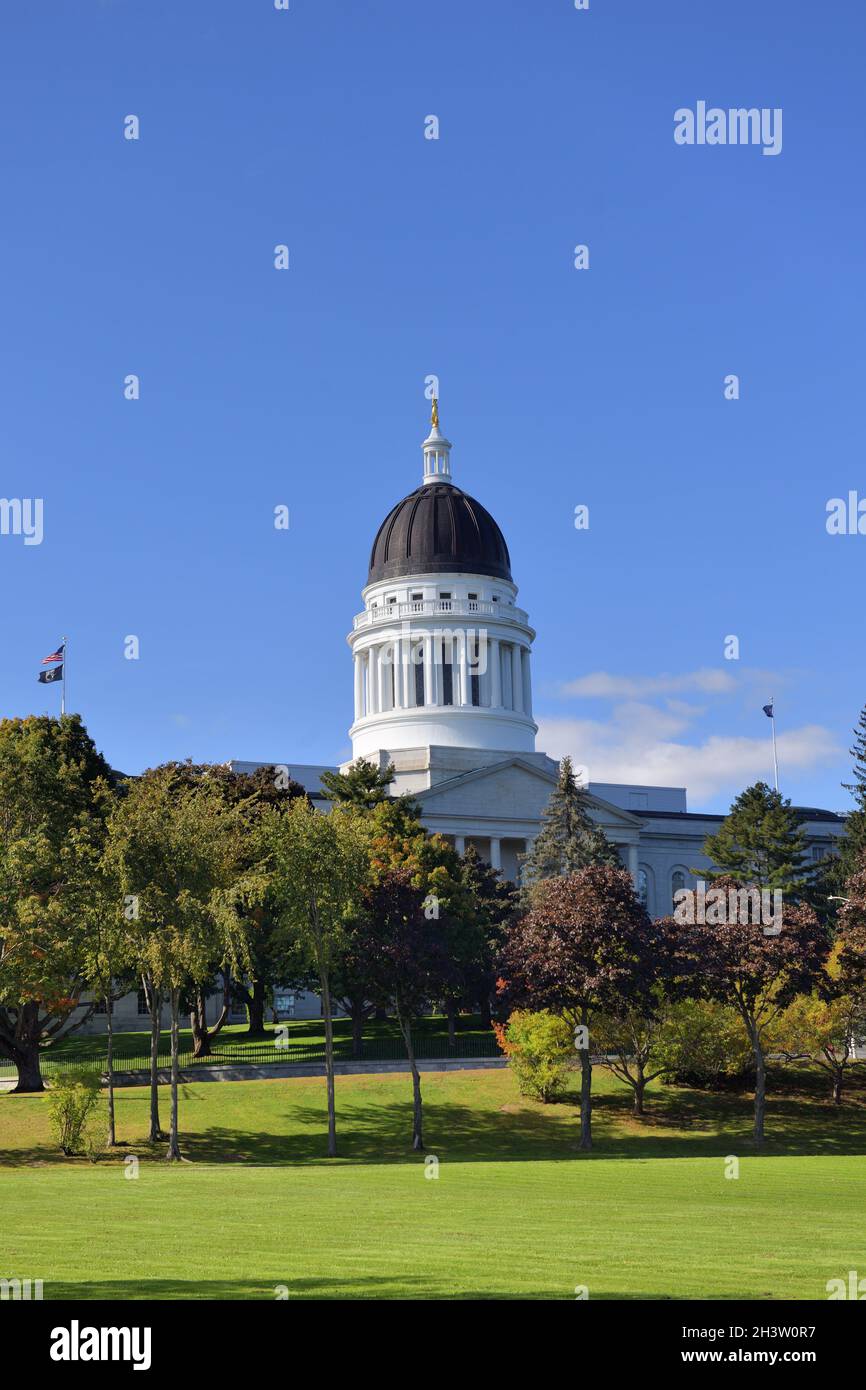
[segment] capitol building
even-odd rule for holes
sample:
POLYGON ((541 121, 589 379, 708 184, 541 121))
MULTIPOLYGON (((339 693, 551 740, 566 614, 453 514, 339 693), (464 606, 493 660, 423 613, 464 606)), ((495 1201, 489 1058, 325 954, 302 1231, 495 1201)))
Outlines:
MULTIPOLYGON (((428 831, 445 836, 460 852, 469 844, 507 879, 517 880, 521 855, 530 848, 558 775, 558 763, 536 747, 532 689, 532 645, 535 635, 528 613, 520 607, 506 539, 489 510, 453 482, 450 441, 442 434, 435 400, 430 431, 423 443, 422 483, 390 509, 374 537, 360 611, 347 638, 352 658, 353 718, 350 731, 353 758, 395 768, 394 793, 412 793, 428 831)), ((697 871, 709 866, 702 843, 719 828, 722 815, 688 812, 685 788, 590 782, 590 813, 617 849, 651 915, 670 912, 674 891, 695 885, 697 871)), ((823 858, 843 831, 844 819, 833 812, 799 807, 810 856, 823 858)), ((287 763, 275 758, 318 802, 327 804, 319 782, 323 767, 287 763)), ((261 763, 232 760, 233 770, 250 772, 261 763)))
MULTIPOLYGON (((507 880, 518 880, 521 857, 531 847, 559 773, 558 762, 536 748, 532 690, 532 645, 535 634, 526 611, 520 608, 506 538, 487 509, 452 481, 451 443, 441 434, 435 401, 430 431, 424 442, 422 483, 389 510, 373 541, 362 602, 348 636, 352 667, 346 678, 346 696, 353 695, 352 760, 364 758, 382 769, 394 766, 393 793, 410 793, 429 832, 441 834, 461 853, 469 844, 507 880)), ((718 830, 723 815, 689 812, 684 788, 590 782, 588 811, 620 854, 650 915, 669 914, 676 890, 693 886, 709 861, 703 852, 704 839, 718 830)), ((330 809, 320 778, 333 768, 287 762, 281 749, 265 762, 230 760, 229 767, 241 773, 272 764, 286 769, 322 810, 330 809)), ((845 827, 843 816, 814 808, 796 808, 814 861, 828 854, 845 827)), ((321 1007, 317 995, 277 990, 276 1007, 281 1017, 317 1017, 321 1007)), ((148 1009, 141 993, 117 1001, 115 1028, 143 1028, 148 1009)), ((105 1018, 96 1013, 82 1026, 85 1033, 105 1030, 105 1018)), ((207 1002, 208 1023, 215 1020, 221 1003, 215 994, 207 1002)), ((240 1008, 230 1017, 245 1021, 246 1011, 240 1008)))

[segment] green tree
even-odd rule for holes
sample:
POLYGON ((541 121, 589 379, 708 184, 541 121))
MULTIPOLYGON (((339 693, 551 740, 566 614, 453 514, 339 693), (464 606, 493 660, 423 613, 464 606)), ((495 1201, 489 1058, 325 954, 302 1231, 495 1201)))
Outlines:
POLYGON ((134 920, 139 929, 134 953, 142 975, 169 999, 171 1010, 171 1118, 167 1159, 180 1160, 178 1110, 180 1005, 184 990, 208 978, 217 954, 241 969, 247 964, 245 937, 230 897, 239 870, 241 822, 235 808, 228 808, 216 780, 203 775, 191 782, 184 768, 171 764, 149 770, 133 783, 110 817, 106 856, 125 900, 134 904, 134 920))
POLYGON ((553 877, 570 875, 592 864, 604 864, 614 868, 623 867, 618 853, 588 812, 590 797, 587 787, 576 780, 570 756, 561 760, 558 781, 543 814, 541 827, 529 853, 522 857, 523 902, 527 906, 537 883, 553 877))
MULTIPOLYGON (((105 858, 105 835, 96 837, 86 828, 79 835, 76 868, 70 887, 75 910, 86 927, 82 948, 81 967, 89 988, 106 1009, 107 1143, 110 1148, 116 1144, 115 1096, 114 1092, 113 1009, 115 1001, 134 988, 136 976, 134 924, 128 907, 124 904, 118 883, 105 858)), ((105 796, 114 799, 106 787, 105 796)))
POLYGON ((732 1078, 742 1078, 753 1064, 753 1052, 738 1011, 730 1005, 711 999, 683 997, 674 999, 665 1010, 655 1046, 665 1077, 684 1084, 716 1090, 732 1078))
POLYGON ((665 1040, 670 1006, 661 986, 657 985, 650 998, 636 1007, 622 1006, 597 1015, 592 1032, 593 1051, 603 1057, 602 1064, 633 1090, 633 1114, 642 1117, 645 1113, 645 1093, 647 1085, 666 1071, 665 1040))
MULTIPOLYGON (((310 988, 309 972, 303 972, 294 956, 282 947, 272 906, 266 899, 247 905, 246 914, 250 961, 249 980, 235 980, 231 987, 236 999, 246 1005, 250 1037, 264 1037, 264 1010, 277 985, 310 988)), ((258 767, 251 773, 235 773, 227 779, 228 798, 240 803, 243 820, 253 831, 268 805, 282 813, 298 798, 307 798, 303 787, 277 767, 258 767)), ((245 869, 254 869, 254 858, 261 841, 255 833, 245 836, 245 869)))
POLYGON ((370 810, 391 798, 391 787, 395 775, 393 765, 389 764, 385 769, 380 769, 368 760, 362 758, 355 761, 346 773, 328 772, 321 774, 321 785, 334 805, 349 805, 364 810, 370 810))
MULTIPOLYGON (((114 783, 112 771, 93 743, 77 714, 55 719, 44 716, 0 721, 0 1053, 16 1063, 19 1092, 44 1090, 39 1065, 40 1046, 69 1027, 87 983, 82 969, 90 921, 78 913, 72 886, 80 870, 80 856, 85 846, 98 844, 103 832, 107 787, 114 783)), ((92 1010, 83 1010, 72 1026, 79 1027, 92 1010)))
POLYGON ((264 808, 285 809, 297 796, 307 796, 303 786, 290 777, 284 766, 264 765, 249 773, 236 773, 227 765, 195 764, 190 761, 170 763, 179 784, 195 789, 205 777, 222 795, 228 807, 235 808, 247 833, 244 838, 233 905, 246 930, 250 966, 249 975, 237 980, 216 959, 209 975, 186 989, 182 1006, 189 1011, 195 1058, 210 1056, 212 1040, 229 1020, 231 998, 248 1006, 249 1036, 264 1036, 265 1005, 277 983, 307 988, 310 980, 296 976, 295 961, 276 950, 272 914, 258 892, 261 875, 257 873, 256 857, 261 851, 261 838, 254 833, 264 808), (206 1021, 206 1001, 219 987, 215 979, 220 976, 223 1008, 213 1025, 206 1021))
POLYGON ((269 855, 268 891, 290 946, 298 944, 315 967, 322 1003, 325 1034, 325 1059, 328 1113, 328 1156, 337 1156, 333 1027, 332 979, 346 948, 346 924, 359 910, 362 893, 369 876, 368 841, 362 818, 349 809, 336 807, 327 815, 317 812, 307 800, 296 799, 284 814, 269 809, 262 822, 269 855))
POLYGON ((827 966, 830 988, 797 997, 782 1014, 777 1028, 775 1047, 793 1061, 804 1060, 826 1072, 831 1078, 833 1104, 841 1104, 846 1069, 855 1061, 855 1044, 866 1032, 866 985, 862 952, 852 950, 839 938, 832 951, 827 966))
POLYGON ((704 852, 716 868, 699 872, 709 880, 733 879, 743 885, 773 890, 778 889, 795 898, 808 898, 812 869, 806 862, 804 835, 789 801, 761 781, 740 793, 716 834, 708 836, 704 844, 704 852))

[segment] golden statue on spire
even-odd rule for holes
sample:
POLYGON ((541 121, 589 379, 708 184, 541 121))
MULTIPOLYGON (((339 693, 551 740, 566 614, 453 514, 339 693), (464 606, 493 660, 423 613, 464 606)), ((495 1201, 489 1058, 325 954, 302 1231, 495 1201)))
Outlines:
POLYGON ((439 425, 438 397, 434 396, 432 398, 431 425, 437 429, 439 425))

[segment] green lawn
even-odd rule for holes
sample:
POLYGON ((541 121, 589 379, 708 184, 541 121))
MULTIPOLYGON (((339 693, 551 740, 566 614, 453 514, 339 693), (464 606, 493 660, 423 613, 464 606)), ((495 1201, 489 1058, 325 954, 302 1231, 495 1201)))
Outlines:
POLYGON ((189 1163, 169 1168, 142 1141, 149 1102, 146 1087, 119 1093, 120 1154, 96 1165, 60 1157, 51 1147, 43 1098, 0 1095, 0 1276, 44 1278, 46 1298, 165 1297, 273 1298, 276 1285, 286 1285, 291 1297, 573 1298, 575 1285, 588 1285, 591 1298, 824 1298, 826 1281, 866 1267, 866 1091, 860 1084, 847 1105, 835 1112, 814 1082, 798 1078, 796 1094, 770 1101, 768 1153, 750 1157, 750 1098, 671 1089, 655 1092, 645 1121, 630 1116, 628 1096, 617 1083, 597 1072, 596 1149, 590 1158, 576 1152, 576 1107, 571 1101, 545 1107, 521 1099, 505 1070, 425 1074, 426 1152, 440 1158, 438 1181, 424 1177, 424 1157, 409 1153, 410 1087, 405 1074, 337 1078, 341 1158, 329 1162, 323 1155, 324 1088, 321 1079, 195 1084, 182 1088, 181 1119, 189 1163), (137 1180, 123 1177, 126 1153, 142 1156, 137 1180), (740 1178, 725 1179, 725 1156, 740 1155, 740 1178))
MULTIPOLYGON (((254 1061, 262 1061, 262 1050, 273 1049, 273 1060, 277 1062, 289 1060, 295 1047, 324 1046, 324 1024, 320 1019, 290 1020, 280 1026, 288 1029, 288 1047, 277 1047, 277 1033, 274 1025, 267 1023, 264 1038, 249 1038, 246 1024, 228 1025, 212 1040, 213 1060, 243 1061, 247 1052, 254 1061)), ((43 1076, 50 1077, 54 1060, 104 1059, 106 1054, 106 1034, 88 1035, 75 1032, 58 1040, 42 1050, 43 1076)), ((113 1045, 116 1065, 121 1070, 125 1059, 135 1059, 144 1066, 150 1054, 150 1031, 116 1032, 113 1045)), ((399 1054, 403 1056, 403 1042, 395 1019, 380 1021, 368 1020, 364 1030, 365 1041, 373 1043, 380 1040, 393 1041, 399 1054)), ((492 1039, 491 1029, 481 1027, 479 1016, 463 1015, 458 1018, 458 1052, 460 1040, 492 1039)), ((352 1056, 351 1021, 339 1018, 334 1024, 337 1057, 348 1059, 352 1056)), ((447 1039, 447 1020, 440 1015, 419 1020, 415 1032, 427 1038, 447 1039)), ((180 1029, 180 1049, 183 1054, 193 1048, 190 1029, 180 1029)), ((170 1033, 165 1029, 160 1036, 160 1053, 164 1057, 170 1053, 170 1033)), ((15 1066, 0 1057, 0 1076, 15 1077, 15 1066)))

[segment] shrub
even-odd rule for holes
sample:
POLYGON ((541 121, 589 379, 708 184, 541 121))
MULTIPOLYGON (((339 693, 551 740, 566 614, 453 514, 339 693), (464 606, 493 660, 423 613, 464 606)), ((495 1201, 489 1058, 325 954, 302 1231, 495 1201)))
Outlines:
POLYGON ((62 1073, 52 1082, 47 1098, 51 1126, 61 1150, 68 1157, 81 1148, 83 1134, 89 1117, 100 1100, 100 1080, 97 1072, 69 1072, 62 1073))
POLYGON ((672 1005, 664 1021, 659 1048, 664 1063, 665 1080, 671 1083, 710 1090, 740 1089, 754 1079, 753 1054, 741 1020, 735 1010, 725 1003, 703 1000, 685 1000, 672 1005))
POLYGON ((494 1025, 499 1045, 506 1054, 522 1095, 547 1103, 563 1089, 575 1056, 574 1043, 570 1027, 564 1019, 545 1010, 540 1012, 518 1011, 512 1013, 506 1025, 494 1025))
POLYGON ((107 1141, 108 1135, 107 1114, 104 1106, 100 1105, 89 1114, 84 1127, 83 1136, 83 1149, 91 1163, 96 1163, 106 1153, 108 1146, 107 1141))

